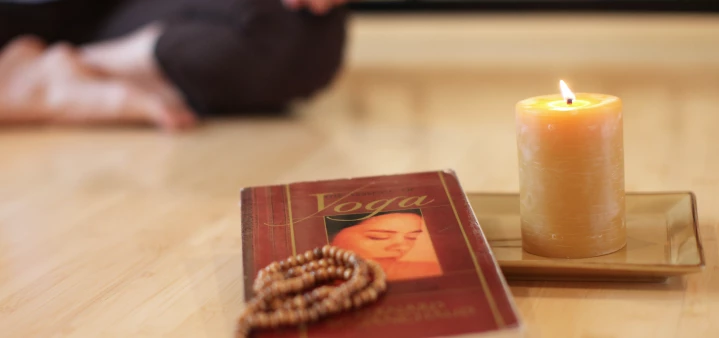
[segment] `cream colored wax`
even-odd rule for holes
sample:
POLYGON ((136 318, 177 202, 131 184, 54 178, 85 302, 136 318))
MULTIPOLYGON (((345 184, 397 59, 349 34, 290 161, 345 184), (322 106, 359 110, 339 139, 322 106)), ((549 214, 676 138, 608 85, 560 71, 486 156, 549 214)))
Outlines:
POLYGON ((516 107, 516 118, 520 187, 520 208, 523 248, 529 253, 546 257, 563 258, 581 258, 598 256, 614 252, 623 248, 626 242, 623 137, 622 103, 618 97, 600 94, 578 93, 570 105, 563 95, 540 96, 520 101, 516 107))

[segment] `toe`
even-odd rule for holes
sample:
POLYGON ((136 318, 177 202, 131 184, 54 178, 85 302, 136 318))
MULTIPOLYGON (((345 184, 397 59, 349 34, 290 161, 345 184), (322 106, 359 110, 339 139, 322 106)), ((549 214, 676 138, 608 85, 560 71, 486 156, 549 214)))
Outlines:
POLYGON ((29 35, 25 35, 16 38, 7 43, 7 44, 0 52, 3 54, 13 51, 21 51, 26 53, 30 53, 39 54, 47 47, 45 43, 39 38, 35 36, 29 35))
POLYGON ((179 107, 168 104, 156 98, 151 98, 152 102, 145 106, 146 107, 149 117, 156 126, 163 130, 170 131, 179 131, 193 127, 196 123, 196 119, 193 113, 179 107))
POLYGON ((65 78, 86 79, 92 78, 98 75, 93 69, 84 63, 78 50, 72 45, 65 43, 58 43, 49 47, 43 56, 39 66, 44 68, 47 73, 52 75, 51 77, 65 80, 65 78))
POLYGON ((22 65, 26 64, 37 58, 43 53, 45 46, 40 39, 30 36, 25 36, 16 39, 7 44, 0 52, 0 75, 5 76, 22 65))

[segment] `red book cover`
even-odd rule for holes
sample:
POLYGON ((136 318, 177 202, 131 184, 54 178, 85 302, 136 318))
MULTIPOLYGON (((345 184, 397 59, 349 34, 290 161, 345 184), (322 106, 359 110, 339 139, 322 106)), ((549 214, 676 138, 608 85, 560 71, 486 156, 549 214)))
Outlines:
POLYGON ((295 328, 255 331, 256 337, 375 337, 498 336, 506 337, 521 336, 521 323, 508 288, 456 175, 451 171, 437 171, 395 175, 296 183, 285 185, 243 188, 241 195, 245 300, 253 296, 252 285, 258 271, 272 262, 328 244, 351 250, 363 257, 378 262, 387 274, 387 291, 377 302, 359 310, 345 313, 308 325, 295 328))

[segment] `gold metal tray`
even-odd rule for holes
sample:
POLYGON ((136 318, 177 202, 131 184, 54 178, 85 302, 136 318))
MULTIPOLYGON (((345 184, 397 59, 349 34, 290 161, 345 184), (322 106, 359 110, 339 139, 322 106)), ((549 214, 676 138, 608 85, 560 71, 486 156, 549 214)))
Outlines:
POLYGON ((519 211, 519 196, 515 194, 489 194, 467 193, 468 198, 504 274, 508 280, 561 280, 661 282, 672 276, 700 272, 706 264, 698 230, 695 195, 689 191, 668 193, 627 193, 626 203, 628 240, 626 247, 618 252, 604 256, 582 259, 551 259, 530 254, 522 250, 519 211))

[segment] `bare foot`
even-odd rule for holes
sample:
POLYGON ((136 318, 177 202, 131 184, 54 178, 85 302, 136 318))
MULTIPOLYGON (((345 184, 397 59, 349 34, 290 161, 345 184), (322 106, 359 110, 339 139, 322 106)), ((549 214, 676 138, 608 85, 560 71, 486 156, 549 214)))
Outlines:
POLYGON ((151 24, 128 35, 112 40, 91 44, 80 48, 78 53, 83 63, 90 67, 111 77, 119 79, 132 83, 146 91, 160 96, 167 104, 179 109, 190 110, 181 94, 169 80, 162 73, 154 55, 154 48, 162 32, 162 26, 158 24, 151 24))
POLYGON ((194 125, 195 119, 192 113, 168 102, 159 95, 146 91, 127 81, 106 76, 84 64, 76 51, 68 45, 60 44, 47 48, 36 39, 22 38, 11 43, 0 53, 0 100, 4 103, 0 108, 0 123, 10 124, 15 123, 108 124, 138 123, 143 124, 153 124, 169 130, 183 129, 194 125))

